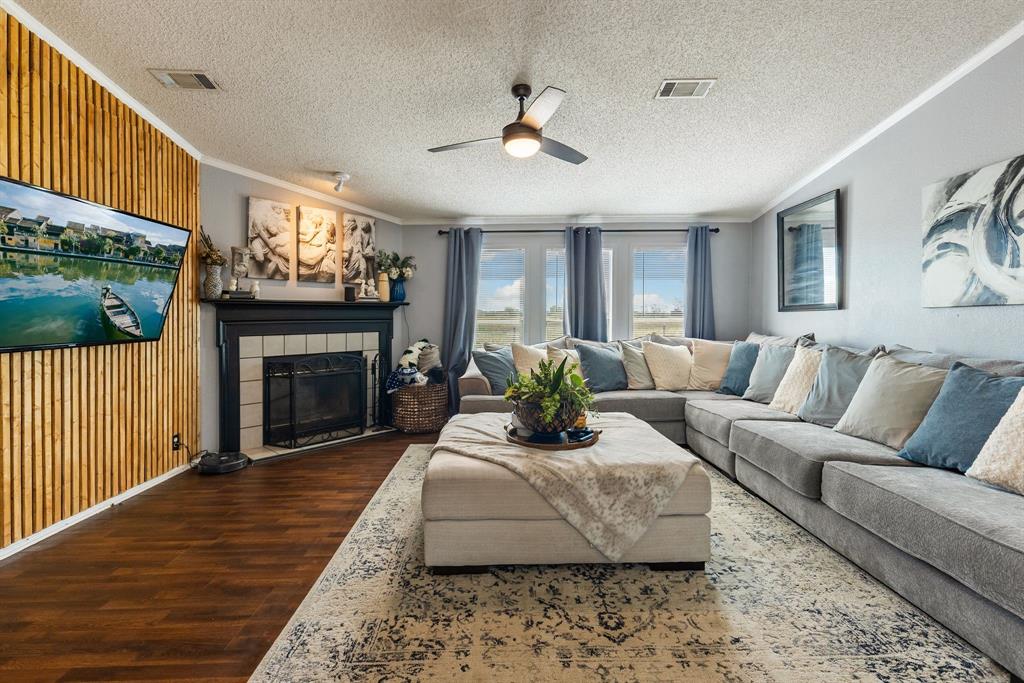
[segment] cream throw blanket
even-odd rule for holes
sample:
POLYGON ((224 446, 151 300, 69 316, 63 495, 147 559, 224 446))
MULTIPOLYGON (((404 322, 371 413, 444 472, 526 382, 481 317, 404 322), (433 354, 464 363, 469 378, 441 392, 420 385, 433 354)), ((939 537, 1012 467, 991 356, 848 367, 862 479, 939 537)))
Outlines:
POLYGON ((523 478, 596 548, 610 560, 617 561, 642 536, 679 489, 692 466, 698 462, 695 456, 675 445, 647 424, 626 413, 606 413, 589 421, 590 427, 603 430, 598 443, 592 447, 568 451, 548 451, 521 447, 506 441, 504 427, 510 420, 510 414, 483 413, 455 416, 443 430, 431 453, 445 451, 501 465, 523 478))

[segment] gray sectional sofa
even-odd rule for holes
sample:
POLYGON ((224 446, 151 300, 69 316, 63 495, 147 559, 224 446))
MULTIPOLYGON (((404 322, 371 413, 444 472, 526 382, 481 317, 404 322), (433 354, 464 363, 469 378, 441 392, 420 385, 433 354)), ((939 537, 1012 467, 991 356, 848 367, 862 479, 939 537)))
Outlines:
MULTIPOLYGON (((595 408, 600 411, 623 411, 645 420, 672 440, 685 446, 1014 673, 1024 678, 1024 497, 984 485, 955 472, 915 465, 897 456, 894 449, 799 420, 793 415, 733 396, 699 391, 668 392, 652 390, 598 393, 595 408)), ((491 396, 487 382, 472 364, 460 384, 462 412, 508 412, 512 408, 499 396, 491 396)), ((951 358, 921 353, 917 362, 949 367, 951 358)), ((1000 363, 962 359, 969 364, 998 371, 1000 363)))

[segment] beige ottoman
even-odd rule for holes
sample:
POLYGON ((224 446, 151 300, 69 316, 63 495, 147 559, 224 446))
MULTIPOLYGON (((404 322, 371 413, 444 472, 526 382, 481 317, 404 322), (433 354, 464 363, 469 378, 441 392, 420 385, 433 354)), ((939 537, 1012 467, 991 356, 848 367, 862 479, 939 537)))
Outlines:
MULTIPOLYGON (((611 563, 573 527, 529 484, 518 475, 500 465, 439 450, 432 458, 427 469, 422 490, 426 565, 433 567, 464 571, 489 565, 611 563)), ((661 569, 701 569, 710 555, 710 521, 711 489, 707 473, 699 463, 693 465, 681 487, 649 529, 619 562, 652 564, 661 569)))

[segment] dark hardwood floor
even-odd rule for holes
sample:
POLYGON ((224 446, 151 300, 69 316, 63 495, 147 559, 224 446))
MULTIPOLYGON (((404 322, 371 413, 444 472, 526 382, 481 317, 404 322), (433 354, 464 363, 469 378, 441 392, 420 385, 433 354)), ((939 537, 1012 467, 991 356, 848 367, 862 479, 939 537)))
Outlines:
POLYGON ((0 677, 1 681, 162 680, 240 681, 249 676, 336 550, 371 497, 409 444, 433 442, 433 436, 388 435, 341 447, 265 463, 228 475, 206 477, 185 473, 26 550, 0 563, 0 677))

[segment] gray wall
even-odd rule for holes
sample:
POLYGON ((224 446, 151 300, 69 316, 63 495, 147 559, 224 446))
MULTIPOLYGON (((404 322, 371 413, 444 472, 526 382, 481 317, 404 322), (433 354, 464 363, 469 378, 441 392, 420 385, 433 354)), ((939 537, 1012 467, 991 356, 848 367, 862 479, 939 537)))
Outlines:
MULTIPOLYGON (((717 336, 721 339, 743 339, 748 332, 749 290, 748 275, 751 261, 750 225, 743 223, 714 224, 723 230, 712 237, 712 264, 717 336)), ((437 230, 446 226, 404 226, 402 245, 405 253, 415 254, 419 266, 416 278, 407 283, 408 298, 412 302, 408 309, 408 330, 413 339, 426 338, 440 344, 443 326, 446 250, 446 238, 437 235, 437 230)), ((528 225, 489 225, 484 228, 488 231, 524 229, 563 229, 563 224, 532 224, 528 225)), ((607 229, 624 229, 640 231, 673 227, 665 223, 608 224, 607 229)), ((523 241, 530 239, 530 235, 521 235, 523 241)))
MULTIPOLYGON (((317 199, 207 165, 202 165, 200 183, 201 224, 216 244, 227 254, 231 246, 245 246, 249 196, 255 196, 304 206, 344 210, 317 199)), ((201 348, 200 352, 202 417, 201 447, 215 451, 219 446, 218 411, 219 386, 214 307, 203 303, 200 316, 201 348)), ((261 298, 295 300, 337 300, 342 297, 341 283, 298 283, 295 279, 296 269, 293 262, 290 281, 260 280, 261 298)), ((376 224, 378 249, 402 250, 402 235, 399 226, 377 218, 376 224)), ((405 335, 401 315, 396 315, 394 354, 404 348, 405 335)), ((228 269, 224 273, 227 285, 228 269)))
POLYGON ((752 328, 778 334, 817 333, 819 340, 863 346, 899 343, 917 348, 1008 358, 1023 358, 1024 306, 971 307, 927 309, 921 307, 922 189, 933 182, 1024 153, 1024 42, 1022 38, 755 221, 753 228, 753 261, 750 321, 752 328), (842 218, 845 234, 845 310, 824 312, 777 313, 776 212, 837 187, 841 190, 842 218))

